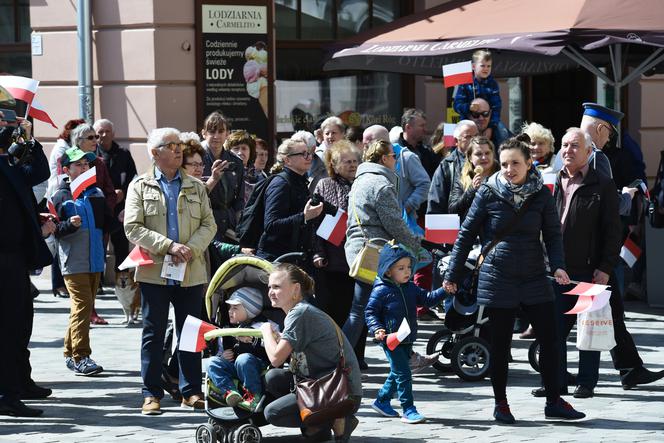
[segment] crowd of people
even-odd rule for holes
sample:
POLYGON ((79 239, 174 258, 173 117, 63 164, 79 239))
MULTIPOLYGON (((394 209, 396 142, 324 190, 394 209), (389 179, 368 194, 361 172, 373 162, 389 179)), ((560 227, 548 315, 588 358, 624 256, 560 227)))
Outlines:
MULTIPOLYGON (((411 375, 438 358, 413 352, 418 320, 440 318, 431 308, 458 292, 468 252, 478 245, 484 255, 477 286, 477 301, 487 308, 490 329, 491 377, 495 400, 494 419, 505 424, 516 422, 506 398, 511 341, 517 316, 531 325, 529 333, 540 341, 542 386, 532 393, 546 398, 545 416, 572 420, 585 417, 560 396, 568 393, 566 338, 576 318, 565 314, 576 298, 562 295, 573 280, 612 285, 611 305, 617 346, 610 352, 625 389, 659 380, 664 373, 646 370, 623 319, 624 272, 619 256, 637 189, 614 182, 614 174, 630 182, 629 164, 620 156, 608 156, 603 152, 623 114, 593 103, 584 103, 581 125, 567 129, 557 155, 552 131, 535 122, 524 125, 520 134, 512 138, 498 117, 501 107, 490 71, 490 53, 477 53, 476 90, 460 89, 458 104, 462 118, 455 127, 453 148, 445 144, 440 130, 426 143, 427 116, 419 109, 405 109, 398 130, 378 126, 349 130, 338 117, 328 117, 314 134, 302 130, 283 140, 275 151, 265 141, 230 125, 219 111, 207 116, 199 133, 160 127, 149 132, 146 144, 151 166, 139 175, 130 152, 115 143, 113 123, 103 118, 91 124, 75 119, 67 122, 47 161, 26 120, 19 123, 25 132, 17 138, 16 127, 3 123, 0 186, 3 204, 0 258, 2 274, 22 277, 4 279, 18 298, 1 297, 2 330, 20 331, 19 340, 0 342, 3 354, 18 364, 0 366, 0 414, 37 417, 42 411, 23 404, 22 399, 48 398, 52 390, 38 386, 31 378, 28 347, 32 326, 32 307, 28 271, 52 265, 53 295, 71 298, 71 310, 64 343, 64 363, 75 375, 94 376, 104 370, 91 356, 90 324, 106 324, 93 308, 110 241, 118 267, 135 245, 147 253, 154 264, 136 267, 134 278, 140 285, 143 331, 140 345, 143 415, 159 415, 165 390, 178 398, 184 408, 203 409, 201 354, 176 350, 169 367, 163 364, 170 305, 175 313, 173 326, 178 337, 188 316, 205 317, 203 295, 212 275, 231 255, 252 255, 271 262, 284 254, 300 252, 296 264, 279 263, 270 274, 266 298, 251 288, 236 291, 226 300, 231 326, 246 326, 261 321, 262 340, 239 338, 229 347, 222 346, 209 366, 210 377, 226 404, 254 412, 265 396, 264 418, 276 426, 301 427, 304 435, 318 440, 333 433, 338 441, 347 441, 358 422, 354 415, 362 401, 361 371, 367 369, 363 351, 369 334, 384 350, 391 370, 371 407, 381 415, 416 424, 426 419, 414 406, 411 375), (355 406, 349 414, 322 427, 304 427, 293 390, 293 372, 297 378, 320 378, 336 368, 342 356, 350 381, 350 396, 355 406), (421 245, 426 214, 458 214, 462 224, 444 276, 421 245), (346 238, 336 245, 315 234, 324 216, 347 212, 346 238), (375 280, 349 272, 369 241, 381 246, 375 280), (28 143, 32 160, 23 162, 6 154, 11 142, 28 143), (281 325, 260 319, 266 300, 286 315, 281 325), (94 166, 97 180, 80 192, 71 185, 94 166), (388 346, 385 338, 406 323, 410 331, 396 347, 388 346), (543 183, 542 173, 557 173, 553 194, 543 183), (259 223, 258 235, 247 235, 248 221, 259 223), (389 404, 395 393, 402 409, 401 415, 389 404), (30 250, 20 246, 27 239, 35 245, 30 250), (232 381, 240 378, 244 393, 232 381)), ((579 374, 572 378, 575 398, 592 397, 599 378, 599 351, 580 351, 579 374)))

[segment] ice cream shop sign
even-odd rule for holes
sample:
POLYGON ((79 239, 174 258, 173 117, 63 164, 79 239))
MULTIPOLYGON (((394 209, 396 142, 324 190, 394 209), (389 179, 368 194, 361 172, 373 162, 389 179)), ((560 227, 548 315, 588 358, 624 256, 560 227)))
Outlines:
POLYGON ((221 111, 230 122, 232 129, 244 129, 268 141, 274 132, 273 121, 273 46, 272 21, 272 6, 268 0, 246 1, 244 5, 233 4, 229 1, 197 0, 197 55, 197 92, 198 126, 201 126, 204 118, 213 111, 221 111))

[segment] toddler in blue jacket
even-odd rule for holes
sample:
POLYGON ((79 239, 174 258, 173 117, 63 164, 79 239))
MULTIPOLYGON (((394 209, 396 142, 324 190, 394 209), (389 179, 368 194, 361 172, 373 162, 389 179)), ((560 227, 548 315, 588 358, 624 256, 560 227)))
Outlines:
POLYGON ((411 424, 423 422, 426 418, 419 414, 414 405, 412 389, 412 377, 409 361, 412 351, 412 346, 417 336, 417 326, 416 309, 417 305, 431 307, 439 303, 446 293, 442 288, 429 292, 416 286, 411 280, 416 261, 412 253, 404 246, 390 242, 385 245, 381 251, 379 260, 378 275, 374 283, 371 295, 365 311, 365 319, 370 332, 381 343, 390 365, 390 373, 371 407, 380 414, 387 417, 399 417, 398 412, 393 409, 389 403, 396 392, 403 410, 402 422, 411 424), (411 332, 392 351, 387 347, 386 339, 388 334, 396 332, 404 320, 408 323, 411 332))

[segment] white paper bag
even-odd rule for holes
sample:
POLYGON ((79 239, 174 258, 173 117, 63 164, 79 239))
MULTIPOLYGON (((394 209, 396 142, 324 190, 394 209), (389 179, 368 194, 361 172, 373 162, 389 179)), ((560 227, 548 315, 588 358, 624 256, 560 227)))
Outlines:
POLYGON ((608 302, 604 307, 596 311, 579 313, 577 319, 577 348, 581 350, 594 351, 608 351, 612 349, 616 346, 614 335, 614 328, 611 308, 608 302))

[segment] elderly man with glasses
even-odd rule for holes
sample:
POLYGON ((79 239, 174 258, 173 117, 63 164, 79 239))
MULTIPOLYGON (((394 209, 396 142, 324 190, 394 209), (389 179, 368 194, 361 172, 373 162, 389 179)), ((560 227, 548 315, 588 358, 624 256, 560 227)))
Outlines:
MULTIPOLYGON (((136 280, 141 283, 143 327, 141 351, 141 369, 144 403, 141 411, 145 415, 157 415, 161 413, 160 402, 164 394, 161 382, 163 347, 170 303, 174 306, 176 332, 179 337, 187 315, 198 317, 202 309, 203 286, 207 281, 204 253, 216 233, 216 226, 204 184, 186 174, 182 167, 182 145, 179 131, 172 128, 158 128, 150 133, 147 142, 148 152, 154 162, 151 168, 132 182, 128 189, 125 211, 124 227, 128 239, 148 252, 154 264, 137 267, 136 280)), ((199 353, 177 351, 180 372, 179 387, 183 397, 182 406, 197 409, 205 408, 201 388, 201 358, 199 353)))

